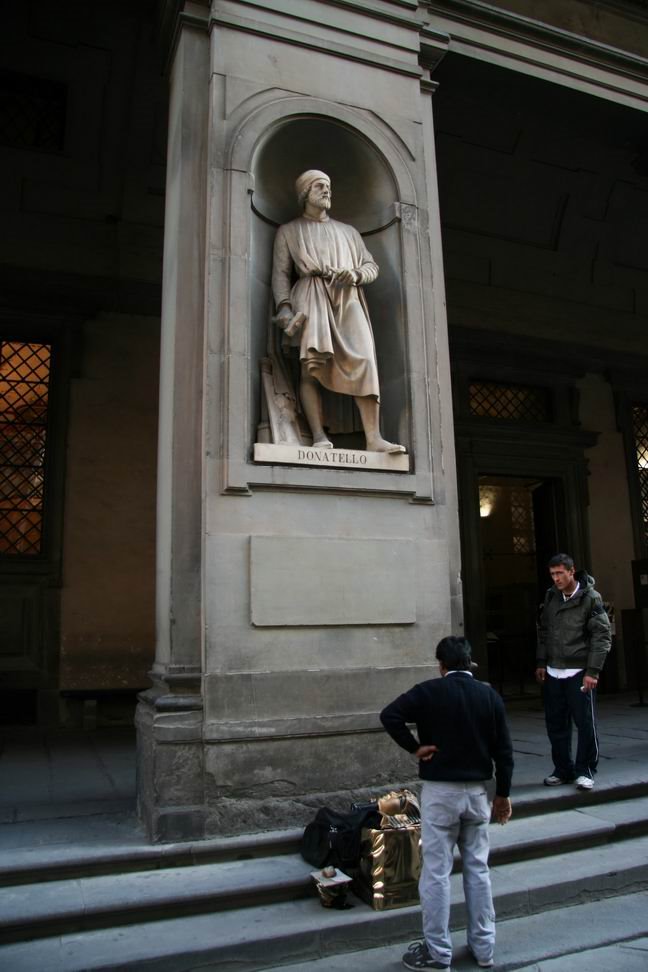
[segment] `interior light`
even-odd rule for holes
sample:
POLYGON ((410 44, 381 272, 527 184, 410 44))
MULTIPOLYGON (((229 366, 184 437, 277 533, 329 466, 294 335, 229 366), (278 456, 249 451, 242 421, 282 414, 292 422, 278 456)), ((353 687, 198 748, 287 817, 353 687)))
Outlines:
POLYGON ((479 503, 480 517, 484 518, 490 516, 493 511, 494 511, 496 503, 496 489, 490 486, 479 486, 479 503))

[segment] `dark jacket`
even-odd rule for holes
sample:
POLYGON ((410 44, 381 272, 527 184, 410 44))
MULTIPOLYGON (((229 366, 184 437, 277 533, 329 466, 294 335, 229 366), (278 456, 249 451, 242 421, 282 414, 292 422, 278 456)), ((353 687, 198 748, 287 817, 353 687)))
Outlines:
POLYGON ((445 676, 420 683, 401 695, 381 712, 380 719, 385 729, 398 744, 410 753, 414 753, 420 745, 437 745, 438 751, 430 761, 419 761, 419 776, 424 780, 461 782, 484 781, 492 778, 495 763, 497 796, 509 797, 513 765, 512 746, 503 703, 500 697, 490 686, 475 679, 467 672, 452 672, 445 676), (407 727, 408 722, 416 725, 418 741, 407 727))
POLYGON ((558 669, 584 669, 587 675, 598 678, 611 647, 611 633, 609 620, 600 595, 594 588, 594 579, 582 570, 574 574, 581 588, 567 601, 554 585, 547 591, 541 613, 538 635, 537 667, 545 668, 549 665, 558 669))

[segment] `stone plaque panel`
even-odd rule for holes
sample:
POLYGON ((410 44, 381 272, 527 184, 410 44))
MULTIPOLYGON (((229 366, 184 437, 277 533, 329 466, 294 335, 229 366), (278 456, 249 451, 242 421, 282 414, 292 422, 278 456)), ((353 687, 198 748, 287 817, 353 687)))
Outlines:
POLYGON ((384 624, 410 624, 416 622, 416 544, 410 539, 367 539, 308 537, 252 536, 251 541, 251 619, 254 626, 318 626, 384 624))

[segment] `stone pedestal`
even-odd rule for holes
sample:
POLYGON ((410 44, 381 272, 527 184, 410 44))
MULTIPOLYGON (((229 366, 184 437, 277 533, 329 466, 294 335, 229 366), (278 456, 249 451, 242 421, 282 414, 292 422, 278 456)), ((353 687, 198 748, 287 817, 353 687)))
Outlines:
POLYGON ((429 84, 424 75, 416 5, 310 4, 310 20, 257 3, 213 2, 202 33, 194 4, 186 4, 174 58, 167 208, 160 460, 158 640, 154 689, 142 697, 138 714, 140 807, 154 839, 169 840, 301 825, 322 802, 342 804, 416 775, 416 765, 383 734, 377 712, 398 693, 435 674, 434 647, 443 635, 460 632, 457 512, 450 390, 429 84), (405 445, 407 454, 378 456, 334 441, 335 459, 255 440, 261 411, 260 367, 267 345, 272 244, 277 225, 296 215, 292 183, 301 170, 316 166, 332 175, 333 216, 358 228, 380 269, 380 277, 366 291, 377 350, 384 435, 405 445))

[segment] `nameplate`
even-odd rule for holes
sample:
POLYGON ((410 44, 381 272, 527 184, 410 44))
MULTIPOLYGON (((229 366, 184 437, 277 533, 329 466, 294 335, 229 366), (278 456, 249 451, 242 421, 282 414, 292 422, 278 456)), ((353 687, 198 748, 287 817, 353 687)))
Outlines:
POLYGON ((299 465, 350 470, 374 470, 394 472, 410 472, 409 456, 405 453, 389 453, 344 449, 323 449, 310 446, 256 443, 254 447, 254 462, 264 463, 299 465))

